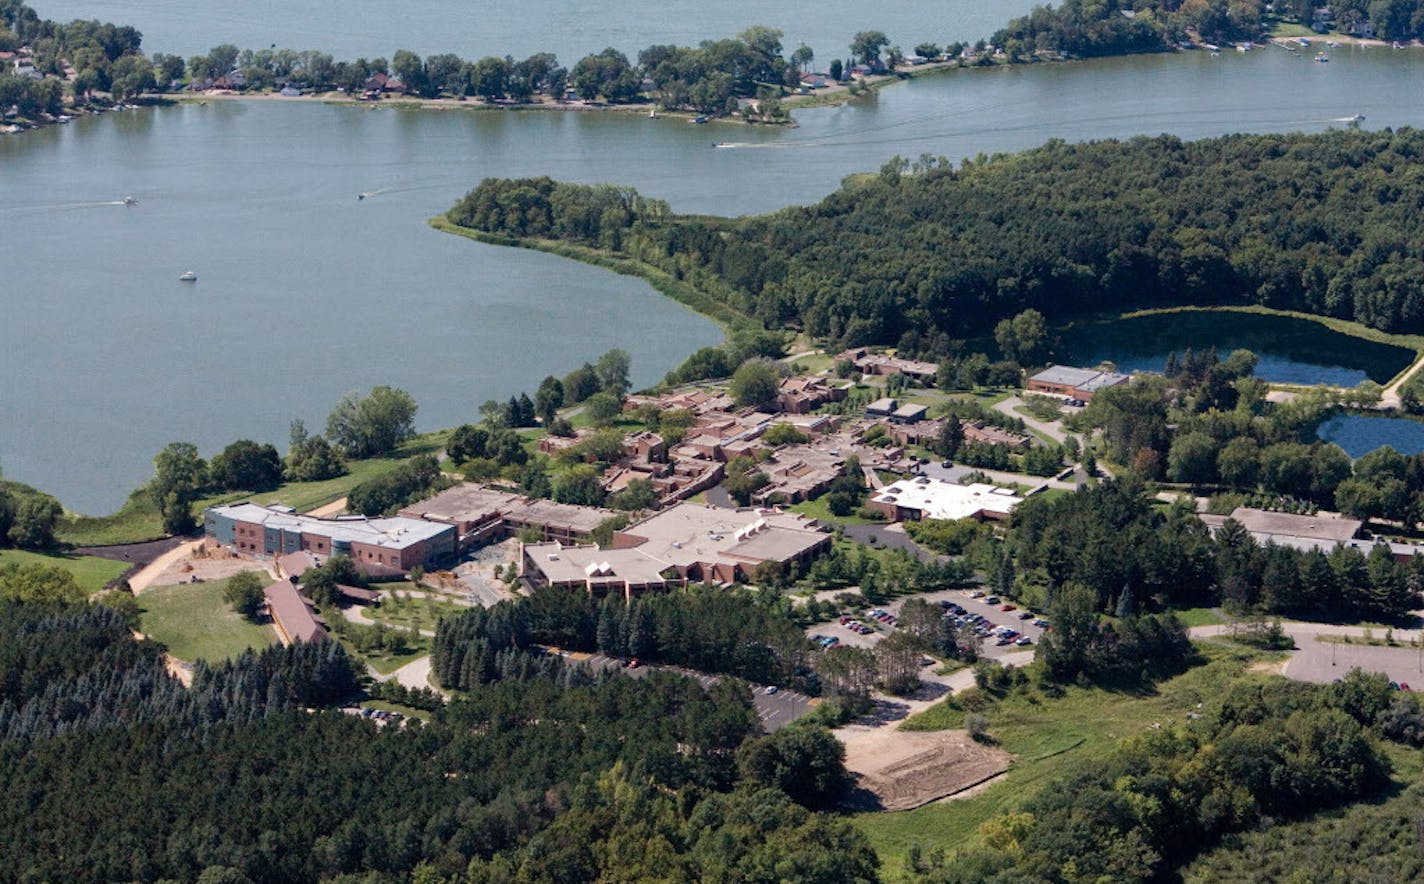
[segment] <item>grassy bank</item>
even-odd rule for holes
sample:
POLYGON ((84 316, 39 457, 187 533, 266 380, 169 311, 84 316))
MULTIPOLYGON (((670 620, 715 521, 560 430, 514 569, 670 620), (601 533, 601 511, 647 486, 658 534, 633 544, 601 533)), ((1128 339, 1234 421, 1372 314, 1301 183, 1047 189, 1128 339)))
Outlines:
MULTIPOLYGON (((198 518, 206 507, 250 499, 261 504, 282 503, 300 511, 306 511, 332 502, 347 495, 357 484, 388 473, 410 458, 440 451, 448 438, 450 429, 420 435, 399 447, 393 456, 347 461, 348 474, 324 481, 286 483, 271 491, 258 493, 232 492, 212 496, 196 501, 192 510, 198 518)), ((78 546, 95 546, 134 543, 165 537, 158 508, 144 487, 133 492, 121 508, 109 516, 98 517, 66 513, 55 531, 59 540, 78 546)))
POLYGON ((129 567, 129 563, 88 556, 84 556, 62 553, 38 553, 21 550, 0 550, 0 564, 17 563, 22 565, 39 564, 61 568, 71 573, 81 588, 90 593, 98 592, 110 581, 116 579, 129 567))
POLYGON ((217 580, 202 583, 153 588, 139 595, 138 600, 142 611, 141 630, 151 638, 165 645, 173 656, 188 662, 197 660, 220 661, 237 655, 249 648, 260 649, 274 643, 278 638, 272 626, 252 623, 234 612, 222 597, 228 580, 217 580))
MULTIPOLYGON (((926 854, 938 848, 948 853, 982 845, 979 826, 995 817, 1020 810, 1029 798, 1083 761, 1107 756, 1123 739, 1196 710, 1198 703, 1211 702, 1234 680, 1267 678, 1247 670, 1261 655, 1253 652, 1210 646, 1198 646, 1209 662, 1158 685, 1156 689, 1132 693, 1097 688, 1067 687, 1062 698, 1049 698, 1032 689, 1026 694, 1014 693, 983 711, 989 720, 988 732, 1015 760, 1002 778, 973 798, 934 803, 906 812, 861 814, 855 817, 856 825, 867 834, 882 860, 885 880, 905 880, 905 862, 912 845, 918 844, 926 854)), ((962 727, 964 711, 942 703, 902 723, 904 729, 935 730, 962 727)))
POLYGON ((549 253, 645 280, 658 291, 695 312, 716 322, 728 333, 745 328, 760 328, 756 322, 718 299, 713 295, 675 278, 661 269, 625 255, 554 240, 509 237, 489 234, 454 224, 442 215, 428 220, 435 229, 491 245, 525 248, 549 253))

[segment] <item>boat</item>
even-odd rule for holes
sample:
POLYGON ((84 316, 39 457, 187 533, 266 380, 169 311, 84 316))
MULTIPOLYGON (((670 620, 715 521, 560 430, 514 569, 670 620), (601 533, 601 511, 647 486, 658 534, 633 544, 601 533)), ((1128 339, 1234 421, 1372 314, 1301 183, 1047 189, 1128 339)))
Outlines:
POLYGON ((1336 41, 1332 40, 1327 43, 1328 48, 1337 48, 1341 45, 1336 41))
POLYGON ((1314 61, 1318 63, 1328 63, 1330 58, 1321 52, 1314 57, 1314 61))
POLYGON ((180 275, 179 280, 186 282, 197 282, 197 277, 196 273, 190 270, 191 271, 186 271, 180 275))
POLYGON ((135 206, 139 203, 135 198, 130 195, 123 198, 122 204, 129 207, 135 206))
POLYGON ((704 115, 702 116, 698 116, 692 121, 696 124, 703 124, 707 123, 709 118, 704 115))

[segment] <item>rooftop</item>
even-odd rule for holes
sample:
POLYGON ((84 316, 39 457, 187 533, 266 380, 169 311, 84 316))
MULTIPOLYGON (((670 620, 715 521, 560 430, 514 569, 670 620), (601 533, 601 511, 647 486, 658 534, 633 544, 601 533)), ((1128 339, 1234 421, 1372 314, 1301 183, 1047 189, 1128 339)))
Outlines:
POLYGON ((924 518, 955 520, 990 513, 1007 515, 1024 500, 1008 489, 981 483, 962 485, 922 477, 900 480, 888 486, 872 499, 876 502, 893 504, 906 509, 920 510, 924 518))
POLYGON ((214 507, 211 512, 234 520, 285 531, 318 534, 335 541, 360 543, 383 548, 400 550, 437 537, 451 529, 444 525, 401 516, 385 518, 349 517, 326 519, 293 513, 286 507, 267 507, 248 502, 214 507))
POLYGON ((1300 515, 1240 507, 1232 511, 1229 517, 1240 523, 1253 535, 1298 537, 1334 543, 1348 541, 1358 536, 1363 526, 1363 522, 1329 514, 1300 515))
POLYGON ((1096 370, 1079 368, 1057 365, 1053 365, 1032 376, 1029 380, 1043 383, 1067 386, 1076 388, 1091 381, 1102 373, 1096 370))
POLYGON ((593 546, 565 547, 558 543, 527 544, 524 548, 525 554, 537 563, 544 576, 553 583, 564 583, 591 580, 614 579, 632 584, 656 584, 664 581, 662 571, 668 566, 657 561, 638 549, 603 549, 593 546))
POLYGON ((283 633, 293 642, 301 641, 310 642, 326 638, 327 630, 318 621, 306 601, 289 581, 283 580, 269 585, 263 591, 271 614, 283 633))
POLYGON ((826 537, 804 517, 794 514, 744 509, 735 510, 685 503, 681 503, 624 530, 618 535, 626 540, 642 540, 637 548, 666 565, 687 565, 729 560, 752 561, 789 560, 823 543, 826 537))

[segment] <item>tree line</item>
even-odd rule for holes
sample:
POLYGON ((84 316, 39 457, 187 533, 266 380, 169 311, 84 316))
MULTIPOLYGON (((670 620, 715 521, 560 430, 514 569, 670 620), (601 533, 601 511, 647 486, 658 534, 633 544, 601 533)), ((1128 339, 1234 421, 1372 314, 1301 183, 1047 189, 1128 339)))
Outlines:
POLYGON ((1282 615, 1338 617, 1369 620, 1401 618, 1416 606, 1424 579, 1424 559, 1396 562, 1386 546, 1376 546, 1367 554, 1349 547, 1307 551, 1274 544, 1258 544, 1237 521, 1229 520, 1213 535, 1189 506, 1177 504, 1164 509, 1152 506, 1139 481, 1129 478, 1056 499, 1032 498, 1014 509, 1005 548, 980 556, 992 573, 1000 573, 1007 560, 1011 573, 996 587, 1044 608, 1070 584, 1081 584, 1094 596, 1097 610, 1124 616, 1158 606, 1224 605, 1282 615))
MULTIPOLYGON (((8 877, 42 880, 146 880, 302 881, 365 874, 372 880, 594 880, 611 873, 660 877, 675 867, 691 878, 747 877, 772 866, 791 878, 874 879, 878 859, 847 822, 806 810, 835 802, 847 782, 839 743, 814 727, 763 737, 746 688, 731 679, 709 687, 664 672, 639 680, 613 675, 565 683, 541 675, 481 685, 445 704, 413 697, 434 712, 429 724, 398 728, 327 710, 358 695, 355 666, 338 643, 327 641, 249 652, 222 664, 198 666, 187 689, 166 671, 160 645, 137 638, 118 611, 84 601, 51 580, 52 568, 0 568, 0 787, 16 799, 0 810, 8 877)), ((533 604, 532 625, 562 622, 560 603, 533 604)))
POLYGON ((925 882, 1042 880, 1047 881, 1109 880, 1135 883, 1159 879, 1226 835, 1280 820, 1291 820, 1378 794, 1387 785, 1392 766, 1379 738, 1398 739, 1390 724, 1414 702, 1390 689, 1386 677, 1354 671, 1334 685, 1316 686, 1281 679, 1236 681, 1220 696, 1207 699, 1204 714, 1131 737, 1105 758, 1086 761, 1044 787, 1020 807, 983 825, 986 847, 912 862, 912 879, 925 882))
MULTIPOLYGON (((621 237, 623 253, 705 289, 769 328, 792 328, 839 345, 891 344, 935 358, 951 351, 953 342, 986 331, 1003 318, 1031 307, 1051 319, 1075 313, 1157 304, 1248 303, 1351 319, 1385 331, 1412 328, 1424 317, 1424 247, 1410 210, 1424 184, 1413 158, 1424 146, 1424 133, 1407 130, 1378 132, 1336 131, 1313 135, 1236 135, 1190 142, 1171 136, 1076 144, 1054 141, 1024 153, 968 159, 958 169, 929 157, 913 164, 894 159, 876 176, 852 181, 820 203, 741 220, 623 216, 621 233, 599 226, 596 243, 583 233, 546 225, 547 233, 607 248, 621 237)), ((476 195, 518 190, 535 202, 527 212, 538 219, 556 217, 550 199, 559 188, 527 182, 485 183, 476 195)), ((509 235, 521 235, 506 220, 468 213, 461 204, 450 220, 509 235)))

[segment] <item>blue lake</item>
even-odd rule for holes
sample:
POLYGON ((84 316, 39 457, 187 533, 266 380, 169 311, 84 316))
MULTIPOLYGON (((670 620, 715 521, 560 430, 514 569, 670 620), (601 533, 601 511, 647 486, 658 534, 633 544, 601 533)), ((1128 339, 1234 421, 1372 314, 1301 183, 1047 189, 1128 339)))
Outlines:
POLYGON ((1321 440, 1339 445, 1351 458, 1358 458, 1381 447, 1388 446, 1407 456, 1424 452, 1424 423, 1404 418, 1350 414, 1337 414, 1321 424, 1316 433, 1321 440))
POLYGON ((1170 354, 1215 347, 1223 358, 1236 349, 1248 349, 1260 357, 1255 376, 1274 383, 1352 387, 1367 379, 1384 385, 1413 361, 1412 350, 1345 335, 1313 321, 1284 316, 1232 312, 1188 311, 1147 315, 1075 326, 1062 332, 1054 357, 1058 362, 1092 366, 1104 361, 1114 362, 1121 371, 1162 371, 1170 354))

